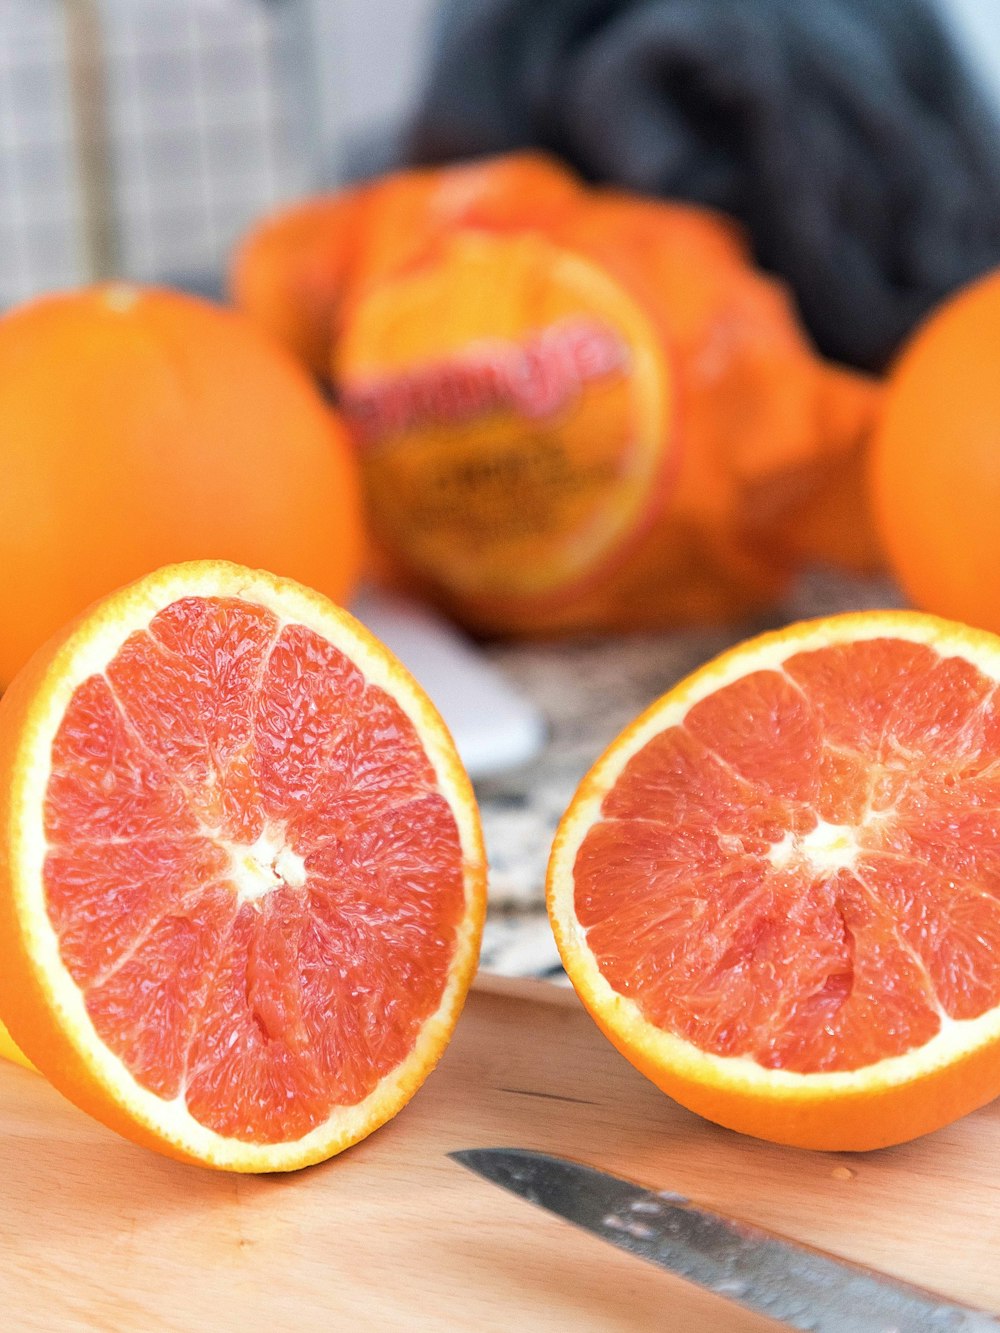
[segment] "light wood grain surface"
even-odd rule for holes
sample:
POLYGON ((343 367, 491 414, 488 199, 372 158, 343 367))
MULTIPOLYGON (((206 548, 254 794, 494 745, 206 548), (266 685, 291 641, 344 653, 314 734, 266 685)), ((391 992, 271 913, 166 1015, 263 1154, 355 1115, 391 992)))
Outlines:
POLYGON ((512 1144, 572 1155, 991 1309, 1000 1310, 1000 1182, 1000 1103, 915 1144, 867 1155, 812 1154, 751 1141, 696 1119, 651 1087, 604 1041, 571 993, 541 983, 480 980, 440 1068, 397 1120, 336 1160, 290 1176, 236 1177, 175 1164, 124 1142, 62 1100, 38 1075, 0 1064, 0 1328, 14 1331, 293 1330, 516 1330, 704 1332, 778 1327, 658 1271, 479 1180, 445 1158, 449 1149, 512 1144))

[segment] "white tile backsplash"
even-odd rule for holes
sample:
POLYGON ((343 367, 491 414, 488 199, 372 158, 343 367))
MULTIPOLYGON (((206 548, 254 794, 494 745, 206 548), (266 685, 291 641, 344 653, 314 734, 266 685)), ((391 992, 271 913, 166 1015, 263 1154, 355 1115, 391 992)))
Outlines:
MULTIPOLYGON (((386 136, 404 120, 424 80, 438 0, 127 0, 0 0, 0 308, 40 290, 86 280, 90 275, 67 67, 64 16, 70 4, 96 10, 104 31, 106 114, 111 161, 110 184, 118 273, 151 280, 217 275, 233 240, 257 213, 320 184, 329 185, 360 160, 350 144, 386 136)), ((1000 0, 937 0, 987 87, 1000 100, 1000 0)))
POLYGON ((96 275, 87 243, 86 209, 94 207, 94 191, 83 190, 80 121, 75 108, 66 18, 69 5, 82 4, 99 23, 103 114, 86 116, 92 136, 96 125, 110 169, 97 190, 97 203, 108 218, 114 273, 143 280, 210 279, 218 275, 233 241, 256 215, 313 187, 315 145, 308 123, 308 67, 301 57, 306 41, 302 5, 251 0, 0 0, 0 255, 0 308, 52 287, 76 284, 96 275))

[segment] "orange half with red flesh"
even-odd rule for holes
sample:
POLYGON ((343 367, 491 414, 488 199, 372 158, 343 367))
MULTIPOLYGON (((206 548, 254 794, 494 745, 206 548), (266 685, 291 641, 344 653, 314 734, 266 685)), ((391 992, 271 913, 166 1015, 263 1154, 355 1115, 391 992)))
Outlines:
POLYGON ((778 1142, 828 1149, 866 1149, 897 1143, 936 1129, 1000 1094, 1000 639, 915 612, 874 612, 805 623, 744 643, 679 684, 625 731, 584 780, 558 831, 547 880, 550 913, 566 969, 597 1023, 632 1062, 679 1102, 723 1125, 778 1142))
POLYGON ((0 977, 0 1014, 21 1051, 70 1099, 127 1136, 183 1159, 241 1171, 289 1170, 327 1157, 370 1133, 405 1104, 443 1052, 474 972, 484 911, 485 867, 480 827, 468 781, 443 722, 416 683, 383 646, 346 613, 300 585, 220 561, 164 568, 98 604, 30 662, 0 704, 0 924, 5 952, 0 977))

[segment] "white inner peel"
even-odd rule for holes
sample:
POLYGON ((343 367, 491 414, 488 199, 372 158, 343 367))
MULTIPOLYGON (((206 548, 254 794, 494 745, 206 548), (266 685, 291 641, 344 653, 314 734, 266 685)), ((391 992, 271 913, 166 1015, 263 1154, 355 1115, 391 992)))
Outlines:
POLYGON ((253 844, 247 844, 220 840, 230 857, 230 879, 236 889, 238 905, 256 902, 270 892, 283 887, 302 888, 306 882, 307 876, 304 859, 287 844, 284 827, 272 824, 265 828, 253 844))
POLYGON ((771 846, 769 856, 772 865, 779 869, 802 862, 817 875, 832 874, 841 869, 852 867, 856 864, 860 846, 855 828, 849 825, 837 825, 818 818, 816 826, 807 833, 802 835, 786 832, 783 838, 771 846))

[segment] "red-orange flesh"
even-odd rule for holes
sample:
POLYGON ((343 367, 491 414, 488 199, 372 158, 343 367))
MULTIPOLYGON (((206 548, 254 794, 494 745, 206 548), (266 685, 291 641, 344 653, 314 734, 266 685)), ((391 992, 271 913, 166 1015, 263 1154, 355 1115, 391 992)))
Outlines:
POLYGON ((370 683, 344 654, 302 624, 280 624, 270 610, 234 598, 188 597, 164 608, 143 632, 132 635, 106 669, 78 686, 55 739, 45 805, 45 895, 63 961, 80 988, 99 1036, 144 1086, 165 1099, 183 1096, 194 1119, 220 1134, 261 1143, 295 1139, 323 1122, 336 1107, 357 1104, 409 1053, 421 1024, 439 1006, 464 909, 462 855, 455 821, 411 721, 388 694, 370 683), (233 869, 255 856, 249 881, 233 869))
POLYGON ((855 1069, 926 1043, 948 1019, 971 1019, 1000 1004, 1000 704, 995 683, 963 658, 942 656, 923 644, 888 637, 800 651, 776 669, 756 670, 704 698, 634 755, 609 792, 575 859, 575 909, 599 968, 614 989, 634 1000, 647 1020, 714 1054, 747 1057, 769 1068, 803 1072, 855 1069))

